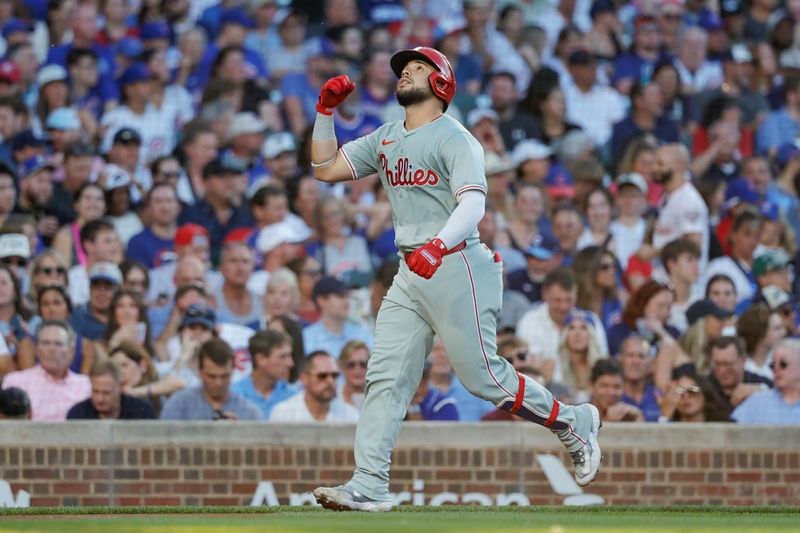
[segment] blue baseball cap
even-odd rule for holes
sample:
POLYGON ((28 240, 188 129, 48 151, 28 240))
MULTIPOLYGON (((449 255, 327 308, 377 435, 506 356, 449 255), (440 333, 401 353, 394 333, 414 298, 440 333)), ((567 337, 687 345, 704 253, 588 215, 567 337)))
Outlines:
POLYGON ((724 28, 721 20, 719 16, 712 12, 708 11, 701 14, 699 22, 699 26, 707 32, 719 31, 724 28))
POLYGON ((130 84, 151 80, 153 76, 146 64, 142 63, 134 63, 126 69, 119 79, 120 88, 130 84))
POLYGON ((726 190, 724 205, 725 209, 730 209, 742 203, 752 204, 755 205, 759 202, 760 196, 755 187, 748 179, 741 178, 730 181, 726 190))
POLYGON ((45 146, 46 142, 45 139, 38 137, 32 130, 28 129, 20 132, 13 136, 11 140, 11 147, 12 151, 17 151, 27 147, 40 147, 45 146))
POLYGON ((241 7, 233 7, 222 12, 220 19, 220 28, 228 24, 237 24, 249 29, 254 27, 254 22, 241 7))
POLYGON ((332 294, 336 294, 342 296, 346 295, 348 292, 348 287, 340 280, 332 276, 324 276, 314 285, 312 293, 314 300, 322 296, 327 296, 332 294))
POLYGON ((214 310, 205 304, 190 304, 186 311, 179 326, 179 329, 194 325, 202 325, 206 327, 210 330, 213 330, 216 324, 216 315, 214 310))
POLYGON ((560 163, 553 163, 544 181, 545 188, 548 194, 551 198, 560 197, 566 197, 570 198, 574 197, 575 189, 575 182, 570 172, 560 163))
POLYGON ((20 20, 15 18, 11 18, 3 25, 2 30, 2 36, 5 40, 14 33, 21 32, 29 33, 31 30, 31 26, 28 24, 20 20))
POLYGON ((616 12, 616 7, 613 0, 596 0, 592 5, 590 9, 590 16, 593 21, 598 15, 606 12, 610 12, 612 13, 616 12))
POLYGON ((162 39, 171 39, 171 33, 169 25, 163 21, 155 21, 153 22, 148 22, 141 27, 140 34, 141 40, 162 39))
POLYGON ((116 52, 121 55, 128 58, 134 58, 140 55, 144 49, 143 45, 140 40, 132 37, 125 37, 116 44, 116 52))
POLYGON ((792 159, 796 157, 800 156, 800 148, 794 143, 785 143, 780 145, 776 153, 775 159, 778 164, 782 167, 788 163, 792 159))
POLYGON ((572 322, 585 322, 593 328, 597 326, 594 318, 590 312, 577 308, 570 311, 565 320, 564 325, 565 328, 569 326, 572 322))
POLYGON ((37 155, 27 159, 19 166, 18 173, 21 179, 24 179, 44 169, 54 170, 54 165, 49 160, 49 159, 41 155, 37 155))
POLYGON ((762 217, 763 218, 770 221, 779 221, 779 209, 777 205, 767 201, 765 201, 760 204, 759 208, 759 212, 762 217))
POLYGON ((524 254, 539 260, 546 261, 551 259, 560 253, 560 247, 558 241, 549 235, 545 234, 538 234, 533 240, 531 244, 524 252, 524 254))

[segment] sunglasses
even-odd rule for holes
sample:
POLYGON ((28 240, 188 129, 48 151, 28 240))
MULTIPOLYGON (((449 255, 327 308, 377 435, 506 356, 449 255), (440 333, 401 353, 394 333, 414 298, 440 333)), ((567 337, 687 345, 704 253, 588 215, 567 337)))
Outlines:
POLYGON ((680 395, 687 394, 685 393, 696 394, 702 392, 702 390, 699 386, 695 385, 687 387, 680 387, 676 388, 676 392, 680 395))
POLYGON ((49 276, 55 274, 62 275, 66 275, 66 269, 62 267, 40 267, 36 269, 36 273, 42 273, 49 276))
POLYGON ((159 172, 158 174, 167 178, 179 178, 180 176, 180 172, 159 172))
POLYGON ((347 370, 348 369, 353 369, 357 367, 364 369, 367 368, 367 361, 348 361, 346 365, 347 370))
POLYGON ((3 264, 7 266, 27 267, 28 263, 28 259, 23 258, 19 257, 7 257, 2 259, 3 264))
POLYGON ((317 380, 322 381, 330 379, 338 380, 340 376, 340 372, 321 372, 314 374, 312 374, 317 380))
POLYGON ((776 368, 780 368, 782 370, 786 370, 789 365, 787 361, 785 360, 781 360, 777 361, 773 361, 769 364, 769 368, 775 372, 776 368))

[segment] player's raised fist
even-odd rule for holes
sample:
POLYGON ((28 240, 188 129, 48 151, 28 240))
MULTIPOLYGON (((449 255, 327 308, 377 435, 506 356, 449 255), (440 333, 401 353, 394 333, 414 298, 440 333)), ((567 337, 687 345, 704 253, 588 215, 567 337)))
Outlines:
POLYGON ((448 252, 447 248, 441 240, 437 238, 414 250, 415 251, 406 256, 406 263, 413 272, 426 279, 430 279, 442 263, 442 258, 448 252))
POLYGON ((328 115, 332 114, 334 108, 340 104, 355 88, 355 83, 350 80, 348 76, 341 75, 336 77, 328 79, 323 86, 321 90, 316 108, 318 112, 328 115))

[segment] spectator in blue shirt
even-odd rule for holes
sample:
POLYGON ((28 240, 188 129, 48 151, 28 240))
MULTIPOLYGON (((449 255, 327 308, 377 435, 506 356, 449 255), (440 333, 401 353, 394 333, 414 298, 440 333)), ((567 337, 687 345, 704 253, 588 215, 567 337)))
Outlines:
POLYGON ((659 141, 666 143, 674 143, 679 141, 679 131, 675 122, 663 116, 663 101, 660 88, 657 84, 636 81, 630 89, 631 110, 628 116, 613 126, 611 143, 612 153, 612 159, 615 165, 620 161, 630 140, 645 133, 651 134, 659 141))
POLYGON ((409 406, 406 419, 411 420, 440 421, 459 421, 459 414, 456 400, 447 393, 431 385, 429 381, 432 363, 430 356, 425 364, 421 381, 419 386, 409 406))
POLYGON ((635 82, 650 79, 655 65, 662 58, 660 35, 656 18, 648 15, 641 15, 634 20, 634 29, 633 44, 629 53, 617 57, 614 67, 614 73, 611 81, 615 88, 623 94, 628 94, 635 82))
POLYGON ((349 290, 345 284, 332 276, 326 276, 317 281, 313 290, 313 299, 320 312, 319 320, 305 328, 303 332, 303 342, 306 353, 323 350, 338 357, 346 343, 351 340, 360 340, 366 343, 371 351, 374 340, 372 330, 348 320, 350 311, 349 290))
POLYGON ((250 338, 248 346, 253 366, 252 374, 234 384, 230 389, 257 405, 261 410, 265 419, 268 419, 272 408, 278 403, 296 394, 299 389, 288 382, 291 370, 294 366, 292 354, 292 342, 290 337, 285 333, 273 330, 263 330, 258 332, 250 338))
POLYGON ((102 419, 106 420, 127 419, 155 419, 156 416, 152 405, 146 401, 122 393, 120 368, 111 359, 100 359, 93 366, 89 375, 91 382, 91 397, 74 405, 67 413, 67 420, 83 420, 102 419))
POLYGON ((174 187, 167 182, 155 183, 146 195, 144 205, 151 223, 129 240, 126 257, 139 262, 149 269, 159 266, 164 260, 174 256, 174 240, 177 229, 177 218, 180 212, 180 207, 174 187))
POLYGON ((775 389, 758 392, 751 395, 733 411, 732 418, 737 422, 744 424, 784 424, 800 425, 800 339, 786 339, 775 348, 771 365, 774 373, 775 389))
POLYGON ((661 394, 655 386, 649 381, 648 370, 650 357, 650 344, 644 339, 637 335, 632 335, 623 341, 618 358, 622 368, 623 384, 622 402, 633 406, 639 409, 647 422, 656 422, 662 414, 659 402, 661 394))
POLYGON ((758 128, 756 138, 757 152, 771 157, 776 155, 778 150, 782 145, 794 142, 800 131, 800 75, 787 76, 784 86, 784 99, 785 105, 780 109, 770 112, 758 128))
POLYGON ((235 179, 243 173, 244 169, 234 165, 231 161, 217 158, 208 163, 203 169, 203 181, 205 188, 205 197, 194 205, 185 207, 178 220, 179 224, 194 223, 207 228, 210 235, 212 255, 212 261, 216 260, 220 252, 224 237, 231 231, 238 228, 245 228, 253 225, 253 221, 249 211, 245 206, 237 205, 238 195, 235 185, 235 179))
POLYGON ((598 409, 602 420, 620 422, 644 422, 643 414, 639 408, 634 405, 622 401, 624 390, 623 371, 619 363, 612 359, 599 359, 592 368, 590 380, 591 384, 591 403, 598 409))
POLYGON ((260 408, 256 405, 230 389, 234 355, 230 346, 222 339, 214 338, 200 345, 198 353, 198 371, 202 381, 202 385, 177 392, 165 403, 160 419, 165 420, 255 420, 264 419, 260 408))

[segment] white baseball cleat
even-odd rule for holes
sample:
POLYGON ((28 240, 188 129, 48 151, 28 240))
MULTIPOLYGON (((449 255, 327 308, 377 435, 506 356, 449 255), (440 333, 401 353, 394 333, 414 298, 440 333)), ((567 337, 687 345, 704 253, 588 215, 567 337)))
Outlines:
POLYGON ((334 487, 322 487, 316 488, 313 492, 318 504, 327 509, 338 511, 384 512, 390 511, 393 506, 392 502, 371 500, 348 485, 341 485, 334 487))
POLYGON ((600 427, 602 426, 600 419, 599 412, 595 406, 591 404, 583 404, 574 409, 583 411, 582 416, 591 418, 590 424, 586 435, 579 435, 585 441, 582 447, 570 453, 573 461, 576 482, 581 486, 585 486, 593 481, 599 469, 602 455, 597 439, 600 427))

